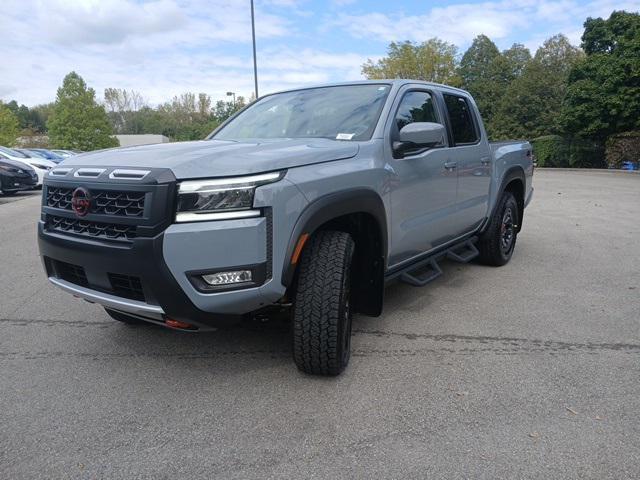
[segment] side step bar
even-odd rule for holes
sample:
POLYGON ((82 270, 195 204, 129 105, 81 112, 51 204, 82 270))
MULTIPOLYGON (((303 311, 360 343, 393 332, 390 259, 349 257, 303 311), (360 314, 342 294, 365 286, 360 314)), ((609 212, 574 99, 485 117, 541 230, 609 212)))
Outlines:
POLYGON ((458 247, 448 251, 446 255, 448 259, 461 263, 467 263, 478 256, 479 252, 475 245, 475 243, 468 239, 464 244, 458 247))
POLYGON ((431 258, 425 265, 415 268, 409 272, 402 273, 399 279, 403 282, 418 287, 423 286, 441 276, 443 272, 435 259, 431 258))
POLYGON ((442 275, 442 270, 438 263, 439 260, 446 258, 461 263, 467 263, 479 255, 479 251, 475 245, 478 237, 472 237, 450 247, 434 253, 400 270, 389 275, 385 279, 387 282, 397 278, 400 281, 416 287, 424 286, 442 275))

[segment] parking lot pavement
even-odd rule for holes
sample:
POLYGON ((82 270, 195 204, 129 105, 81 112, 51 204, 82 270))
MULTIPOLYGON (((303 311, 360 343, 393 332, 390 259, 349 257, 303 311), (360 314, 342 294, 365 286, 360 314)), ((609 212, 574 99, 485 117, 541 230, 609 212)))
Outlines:
POLYGON ((535 172, 535 191, 512 262, 501 268, 446 263, 444 276, 422 289, 400 284, 388 287, 384 312, 380 318, 355 318, 352 363, 339 378, 313 378, 299 373, 291 361, 288 334, 278 325, 251 326, 207 334, 189 334, 152 327, 129 327, 110 320, 98 307, 76 299, 48 285, 41 270, 36 245, 37 197, 0 206, 2 262, 0 273, 0 478, 595 478, 640 478, 640 327, 639 176, 596 172, 535 172))
POLYGON ((42 191, 38 190, 31 190, 29 191, 22 191, 10 196, 5 195, 0 192, 0 205, 26 199, 33 197, 40 197, 42 191))

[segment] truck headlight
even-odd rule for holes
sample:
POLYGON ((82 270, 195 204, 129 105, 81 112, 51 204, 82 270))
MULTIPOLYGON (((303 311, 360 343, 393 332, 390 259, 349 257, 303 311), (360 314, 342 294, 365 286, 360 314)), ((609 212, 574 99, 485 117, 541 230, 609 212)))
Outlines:
POLYGON ((258 186, 278 181, 284 177, 285 171, 261 174, 241 177, 202 180, 184 181, 179 184, 176 222, 186 222, 216 220, 254 217, 260 215, 260 210, 252 210, 255 190, 258 186))

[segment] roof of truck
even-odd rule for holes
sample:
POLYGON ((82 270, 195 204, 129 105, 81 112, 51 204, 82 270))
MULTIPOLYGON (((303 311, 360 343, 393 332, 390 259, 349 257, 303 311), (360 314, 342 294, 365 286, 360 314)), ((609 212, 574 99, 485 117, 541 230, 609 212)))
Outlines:
POLYGON ((433 82, 429 82, 421 80, 407 79, 380 79, 376 80, 361 80, 318 84, 272 92, 263 96, 272 95, 270 94, 280 93, 326 87, 369 84, 391 84, 399 87, 408 84, 420 84, 428 86, 440 88, 467 94, 468 96, 468 92, 459 88, 433 82))

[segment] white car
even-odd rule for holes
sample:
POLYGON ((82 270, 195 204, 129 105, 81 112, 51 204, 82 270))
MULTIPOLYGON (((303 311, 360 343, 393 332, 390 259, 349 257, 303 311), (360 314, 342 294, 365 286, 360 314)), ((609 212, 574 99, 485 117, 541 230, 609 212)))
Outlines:
POLYGON ((20 151, 1 146, 0 147, 0 157, 4 157, 8 159, 25 163, 33 167, 36 172, 38 178, 37 182, 36 189, 42 188, 44 176, 48 170, 56 166, 54 162, 34 155, 32 156, 25 152, 20 151))

